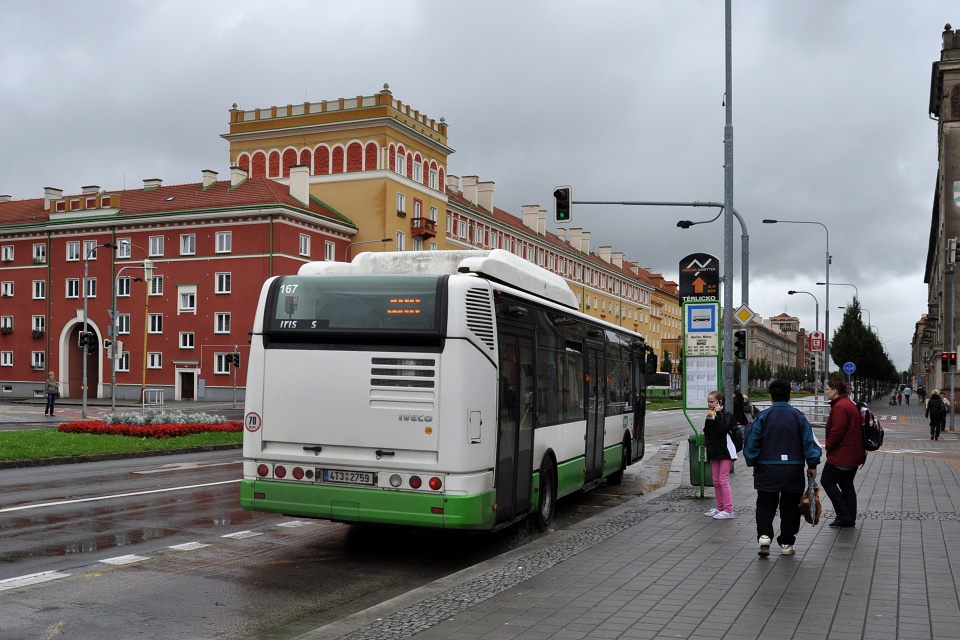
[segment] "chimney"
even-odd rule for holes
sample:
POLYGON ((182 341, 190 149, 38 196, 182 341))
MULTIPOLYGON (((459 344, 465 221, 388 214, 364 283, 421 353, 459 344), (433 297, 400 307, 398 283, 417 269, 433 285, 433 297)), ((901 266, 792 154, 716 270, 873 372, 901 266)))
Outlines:
POLYGON ((611 257, 613 264, 619 268, 623 267, 624 258, 624 254, 621 252, 614 252, 611 257))
POLYGON ((155 190, 159 189, 162 185, 162 179, 153 178, 149 179, 143 179, 143 187, 145 191, 155 190))
POLYGON ((566 229, 561 227, 557 231, 557 235, 561 242, 566 242, 566 229))
POLYGON ((218 172, 211 170, 202 170, 202 187, 206 189, 216 184, 217 180, 218 172))
POLYGON ((310 169, 308 165, 298 165, 290 168, 289 175, 289 179, 290 195, 297 200, 305 205, 309 205, 310 200, 309 185, 309 173, 310 169))
POLYGON ((451 190, 455 193, 460 193, 460 178, 454 175, 448 174, 446 177, 446 185, 447 189, 451 190))
POLYGON ((640 270, 639 265, 635 264, 631 264, 630 266, 630 270, 634 275, 639 277, 639 272, 640 270))
POLYGON ((6 202, 10 202, 11 200, 11 196, 9 195, 3 194, 5 195, 0 195, 0 203, 6 202))
POLYGON ((580 239, 582 232, 582 228, 571 228, 569 231, 569 242, 571 247, 576 250, 580 251, 580 239))
POLYGON ((546 227, 547 211, 543 209, 538 210, 537 233, 544 236, 546 235, 546 227))
POLYGON ((96 185, 90 185, 86 186, 81 186, 81 195, 95 194, 100 191, 100 187, 96 185))
POLYGON ((62 199, 63 190, 61 189, 50 187, 44 187, 44 208, 49 210, 51 202, 62 199))
POLYGON ((476 204, 477 202, 478 188, 477 190, 478 176, 465 176, 462 178, 463 190, 463 197, 470 202, 476 204))
POLYGON ((493 211, 493 207, 494 181, 486 181, 478 183, 477 190, 478 188, 477 203, 481 207, 492 213, 493 211))
POLYGON ((609 246, 601 246, 599 249, 599 256, 604 262, 611 263, 611 258, 612 248, 609 246))
POLYGON ((248 174, 246 170, 241 168, 238 166, 232 166, 231 169, 231 188, 237 187, 248 179, 248 174))
POLYGON ((585 254, 590 255, 590 238, 591 232, 586 231, 582 231, 580 237, 580 251, 585 254))
POLYGON ((536 232, 537 225, 539 205, 522 205, 522 217, 523 225, 536 232))

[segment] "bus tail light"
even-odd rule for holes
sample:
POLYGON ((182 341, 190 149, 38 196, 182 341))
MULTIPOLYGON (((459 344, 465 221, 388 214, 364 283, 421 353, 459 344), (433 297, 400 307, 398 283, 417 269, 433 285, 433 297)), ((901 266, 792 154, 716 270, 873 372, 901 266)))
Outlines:
POLYGON ((283 479, 286 475, 286 471, 285 467, 281 465, 277 465, 274 469, 274 477, 283 479))
POLYGON ((270 471, 269 466, 261 463, 257 467, 257 475, 262 478, 268 476, 270 471))
POLYGON ((441 479, 437 477, 433 477, 428 481, 429 486, 432 490, 436 491, 441 489, 442 485, 441 479))
POLYGON ((418 476, 411 476, 409 480, 409 484, 412 488, 417 489, 422 485, 422 479, 418 476))
POLYGON ((293 478, 297 480, 302 480, 304 476, 304 470, 300 467, 295 467, 292 472, 293 478))

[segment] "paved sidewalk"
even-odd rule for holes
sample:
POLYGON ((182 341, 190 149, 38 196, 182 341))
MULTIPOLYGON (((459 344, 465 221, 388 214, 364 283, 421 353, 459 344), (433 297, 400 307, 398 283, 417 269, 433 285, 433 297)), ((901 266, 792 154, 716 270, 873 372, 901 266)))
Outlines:
POLYGON ((569 529, 549 534, 527 546, 304 635, 300 639, 483 639, 676 638, 919 639, 960 637, 960 515, 960 435, 951 431, 932 443, 921 405, 890 407, 885 398, 870 405, 887 430, 884 449, 871 455, 855 479, 860 498, 857 528, 837 530, 825 526, 834 517, 828 497, 822 495, 825 515, 817 528, 803 522, 794 556, 781 556, 775 544, 768 559, 757 558, 752 472, 740 463, 731 479, 737 518, 716 522, 701 515, 714 504, 712 487, 700 498, 699 488, 690 486, 685 441, 681 445, 665 488, 569 529))

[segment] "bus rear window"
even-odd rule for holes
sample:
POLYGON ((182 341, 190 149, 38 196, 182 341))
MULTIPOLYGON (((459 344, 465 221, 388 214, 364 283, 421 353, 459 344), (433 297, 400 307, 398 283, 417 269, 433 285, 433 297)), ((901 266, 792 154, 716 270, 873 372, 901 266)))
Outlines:
POLYGON ((439 296, 441 275, 421 275, 331 274, 326 275, 288 276, 278 278, 273 284, 265 312, 266 330, 271 333, 288 334, 310 333, 385 334, 438 334, 440 330, 439 296))

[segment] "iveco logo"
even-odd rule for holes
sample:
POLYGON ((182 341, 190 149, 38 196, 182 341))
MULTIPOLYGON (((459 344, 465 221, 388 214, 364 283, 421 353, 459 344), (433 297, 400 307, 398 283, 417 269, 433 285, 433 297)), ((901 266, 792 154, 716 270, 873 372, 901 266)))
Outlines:
POLYGON ((409 421, 428 422, 432 422, 434 416, 427 414, 401 413, 399 416, 399 421, 409 421))

